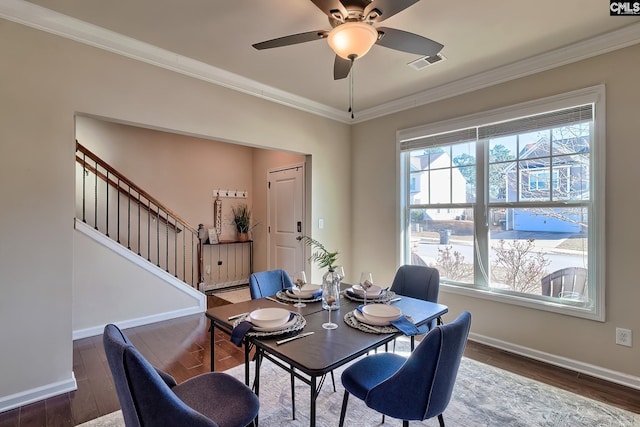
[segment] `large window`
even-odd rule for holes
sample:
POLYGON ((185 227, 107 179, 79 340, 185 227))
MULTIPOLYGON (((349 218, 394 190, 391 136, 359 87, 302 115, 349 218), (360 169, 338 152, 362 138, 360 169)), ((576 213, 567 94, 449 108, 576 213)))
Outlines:
POLYGON ((467 117, 399 132, 401 183, 401 243, 404 263, 425 264, 438 268, 443 286, 446 290, 604 321, 604 217, 604 89, 600 86, 559 96, 467 117))

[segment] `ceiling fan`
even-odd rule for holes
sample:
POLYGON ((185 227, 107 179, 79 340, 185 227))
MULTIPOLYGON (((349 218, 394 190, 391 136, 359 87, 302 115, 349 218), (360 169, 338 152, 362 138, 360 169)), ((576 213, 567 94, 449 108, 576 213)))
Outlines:
POLYGON ((334 80, 346 78, 350 73, 354 60, 365 55, 374 44, 401 51, 417 54, 423 56, 436 56, 444 46, 430 39, 411 33, 396 29, 385 27, 374 27, 373 23, 379 23, 418 2, 420 0, 311 0, 320 10, 328 16, 332 30, 318 30, 286 36, 254 44, 253 47, 259 50, 287 46, 326 38, 329 44, 336 54, 334 64, 334 80))

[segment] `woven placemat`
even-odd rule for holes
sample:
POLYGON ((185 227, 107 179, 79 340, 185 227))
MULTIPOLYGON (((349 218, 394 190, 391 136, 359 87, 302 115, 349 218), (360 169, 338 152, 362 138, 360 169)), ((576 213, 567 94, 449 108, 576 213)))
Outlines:
MULTIPOLYGON (((292 312, 295 317, 295 322, 291 325, 281 330, 271 331, 256 331, 251 329, 247 333, 248 336, 262 337, 275 336, 282 335, 301 330, 305 327, 306 323, 306 319, 302 315, 298 313, 292 312)), ((241 317, 236 320, 233 325, 234 328, 241 322, 246 320, 249 315, 249 313, 241 317)))
POLYGON ((369 325, 364 323, 357 320, 353 311, 351 311, 344 315, 344 322, 349 326, 368 333, 383 334, 392 333, 396 333, 400 331, 396 327, 392 325, 386 326, 381 326, 369 325))
MULTIPOLYGON (((392 299, 396 297, 396 293, 393 291, 385 291, 382 295, 376 298, 367 298, 367 303, 387 303, 392 299)), ((364 302, 364 298, 362 298, 352 293, 345 290, 343 294, 346 298, 356 302, 364 302)))
MULTIPOLYGON (((281 300, 289 302, 298 302, 298 298, 297 297, 288 295, 285 291, 280 290, 276 293, 276 297, 281 300)), ((321 294, 320 296, 313 298, 300 298, 300 302, 307 303, 321 301, 322 297, 321 294)))

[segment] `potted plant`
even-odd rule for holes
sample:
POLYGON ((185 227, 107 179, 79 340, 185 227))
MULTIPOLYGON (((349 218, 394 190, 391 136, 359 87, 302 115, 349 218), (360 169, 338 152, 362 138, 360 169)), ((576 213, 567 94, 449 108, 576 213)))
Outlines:
POLYGON ((236 228, 238 236, 238 241, 244 242, 248 240, 248 234, 251 229, 256 226, 251 226, 251 210, 246 204, 242 203, 232 208, 233 219, 232 221, 236 228))

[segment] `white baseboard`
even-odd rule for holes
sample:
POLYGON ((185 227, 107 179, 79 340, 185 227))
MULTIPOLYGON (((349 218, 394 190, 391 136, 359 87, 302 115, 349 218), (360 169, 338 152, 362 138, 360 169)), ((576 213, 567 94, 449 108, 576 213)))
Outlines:
MULTIPOLYGON (((191 307, 170 312, 161 313, 143 317, 121 321, 112 322, 122 329, 140 326, 162 321, 200 313, 204 311, 201 307, 191 307)), ((99 325, 97 326, 73 331, 73 340, 85 338, 102 334, 105 325, 99 325)))
POLYGON ((65 393, 77 390, 77 383, 73 372, 71 372, 71 378, 61 381, 48 384, 18 393, 0 398, 0 413, 12 409, 59 395, 65 393))
POLYGON ((593 365, 585 363, 518 345, 488 337, 474 333, 469 333, 469 339, 473 341, 546 363, 608 381, 614 383, 640 390, 640 377, 630 375, 593 365))

